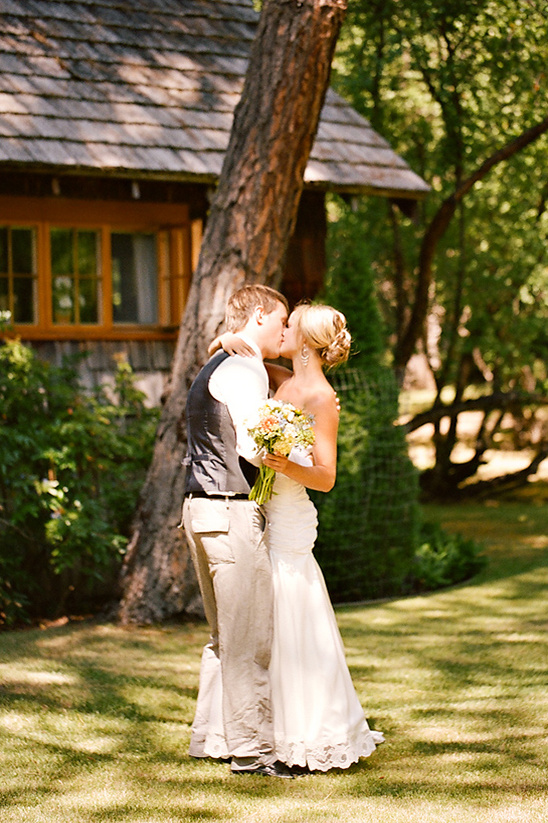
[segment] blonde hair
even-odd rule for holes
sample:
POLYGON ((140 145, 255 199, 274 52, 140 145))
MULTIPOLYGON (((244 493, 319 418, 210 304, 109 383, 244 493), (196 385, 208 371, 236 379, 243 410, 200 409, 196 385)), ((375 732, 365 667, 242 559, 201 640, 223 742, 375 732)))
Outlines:
POLYGON ((298 330, 302 335, 307 345, 318 352, 322 363, 330 367, 346 361, 350 353, 351 337, 346 325, 346 318, 342 313, 330 306, 319 304, 300 304, 293 310, 298 330))
POLYGON ((270 287, 259 284, 250 284, 242 287, 232 294, 228 301, 225 313, 225 323, 228 331, 237 332, 243 329, 257 307, 262 307, 267 314, 275 311, 278 305, 282 304, 288 312, 289 308, 287 300, 284 295, 270 287))

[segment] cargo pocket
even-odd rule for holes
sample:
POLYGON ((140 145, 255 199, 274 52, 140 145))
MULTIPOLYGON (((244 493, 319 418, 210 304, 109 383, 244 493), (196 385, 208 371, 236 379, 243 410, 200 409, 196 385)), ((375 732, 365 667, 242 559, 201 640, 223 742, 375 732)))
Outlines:
POLYGON ((210 564, 231 563, 236 562, 229 537, 230 515, 228 507, 224 501, 211 501, 196 499, 193 503, 191 518, 191 527, 194 534, 201 542, 210 564))

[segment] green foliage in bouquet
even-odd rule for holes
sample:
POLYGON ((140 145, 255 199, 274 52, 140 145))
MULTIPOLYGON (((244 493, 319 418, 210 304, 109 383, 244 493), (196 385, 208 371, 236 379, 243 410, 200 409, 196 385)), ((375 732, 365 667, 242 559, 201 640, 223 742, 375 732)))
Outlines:
POLYGON ((112 390, 88 392, 79 385, 74 360, 57 367, 40 360, 31 348, 14 339, 0 345, 0 624, 10 625, 35 615, 56 617, 65 607, 80 611, 93 605, 109 587, 111 592, 127 540, 130 522, 151 455, 158 413, 144 406, 144 395, 135 388, 132 371, 126 362, 119 360, 112 390))
MULTIPOLYGON (((265 451, 271 454, 289 455, 293 447, 299 445, 306 448, 314 443, 313 418, 287 401, 269 400, 258 411, 254 424, 248 430, 260 453, 265 451)), ((258 505, 262 505, 272 498, 273 486, 276 474, 274 470, 262 463, 259 467, 259 475, 249 494, 249 499, 256 501, 258 505)))

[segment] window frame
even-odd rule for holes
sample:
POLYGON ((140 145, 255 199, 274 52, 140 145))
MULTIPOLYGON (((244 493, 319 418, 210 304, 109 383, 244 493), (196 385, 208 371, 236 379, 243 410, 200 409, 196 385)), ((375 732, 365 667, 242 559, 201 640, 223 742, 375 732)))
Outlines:
POLYGON ((145 202, 13 197, 1 196, 0 201, 0 225, 29 228, 35 230, 37 296, 36 301, 37 318, 34 324, 14 324, 13 329, 23 340, 74 340, 175 339, 181 319, 198 253, 194 243, 202 236, 194 221, 190 221, 188 205, 145 202), (52 300, 52 283, 50 237, 50 228, 66 228, 78 230, 94 230, 99 232, 98 280, 100 285, 99 323, 54 323, 52 300), (158 284, 158 324, 114 323, 112 317, 112 289, 110 232, 154 233, 156 237, 158 284))
MULTIPOLYGON (((0 277, 7 279, 8 291, 8 299, 11 304, 11 298, 15 298, 15 281, 21 279, 29 279, 31 286, 31 301, 34 315, 38 313, 38 259, 37 238, 35 227, 22 221, 17 222, 11 222, 3 221, 0 226, 7 228, 9 232, 6 239, 8 243, 6 250, 6 270, 0 271, 0 277), (23 273, 16 270, 13 264, 13 231, 23 230, 32 232, 32 248, 31 253, 32 267, 32 271, 27 273, 23 273), (9 254, 10 245, 12 249, 12 255, 9 254)), ((12 311, 9 306, 1 311, 12 311)), ((20 325, 30 326, 30 323, 21 323, 20 325)))

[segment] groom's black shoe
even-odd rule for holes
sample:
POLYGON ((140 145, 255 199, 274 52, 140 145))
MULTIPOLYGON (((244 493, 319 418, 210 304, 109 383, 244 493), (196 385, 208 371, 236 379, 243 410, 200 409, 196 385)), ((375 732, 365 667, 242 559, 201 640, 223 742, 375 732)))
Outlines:
POLYGON ((290 767, 292 773, 294 777, 298 776, 302 776, 312 774, 312 772, 308 766, 294 765, 290 767))
POLYGON ((233 771, 234 774, 257 774, 288 779, 293 779, 294 776, 288 767, 280 761, 277 761, 272 764, 260 766, 252 769, 236 770, 233 771))

